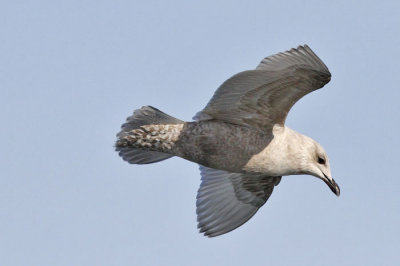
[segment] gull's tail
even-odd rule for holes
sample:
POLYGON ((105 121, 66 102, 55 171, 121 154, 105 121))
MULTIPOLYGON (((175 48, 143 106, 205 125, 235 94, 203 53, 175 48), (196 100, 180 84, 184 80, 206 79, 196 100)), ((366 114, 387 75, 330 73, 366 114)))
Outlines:
POLYGON ((156 108, 149 106, 145 106, 140 109, 135 110, 132 116, 128 117, 126 122, 122 125, 121 130, 117 135, 117 140, 115 146, 121 157, 126 161, 133 164, 148 164, 158 162, 173 157, 174 155, 170 153, 175 140, 183 126, 185 122, 166 114, 156 108))

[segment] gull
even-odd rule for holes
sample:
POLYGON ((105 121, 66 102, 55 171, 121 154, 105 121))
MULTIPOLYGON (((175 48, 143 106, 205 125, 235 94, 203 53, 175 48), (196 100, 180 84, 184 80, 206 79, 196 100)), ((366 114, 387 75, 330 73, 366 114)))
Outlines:
POLYGON ((264 58, 256 69, 241 72, 228 79, 220 86, 204 109, 196 114, 193 122, 184 122, 150 106, 145 106, 135 111, 122 126, 121 131, 117 134, 116 149, 124 160, 133 164, 148 164, 158 162, 176 156, 200 164, 201 183, 197 196, 196 209, 199 232, 211 238, 232 231, 246 222, 264 205, 283 176, 292 175, 312 175, 325 182, 334 194, 340 195, 340 188, 332 177, 328 157, 321 145, 312 139, 285 126, 286 117, 292 106, 303 96, 322 87, 330 81, 331 75, 327 67, 308 46, 304 45, 293 49, 264 58))

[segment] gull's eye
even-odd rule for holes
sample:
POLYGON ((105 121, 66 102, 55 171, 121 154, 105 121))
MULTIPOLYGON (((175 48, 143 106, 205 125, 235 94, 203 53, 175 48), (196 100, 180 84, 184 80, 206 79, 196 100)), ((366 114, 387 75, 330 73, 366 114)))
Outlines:
POLYGON ((321 164, 325 164, 326 162, 324 158, 318 157, 318 163, 321 164))

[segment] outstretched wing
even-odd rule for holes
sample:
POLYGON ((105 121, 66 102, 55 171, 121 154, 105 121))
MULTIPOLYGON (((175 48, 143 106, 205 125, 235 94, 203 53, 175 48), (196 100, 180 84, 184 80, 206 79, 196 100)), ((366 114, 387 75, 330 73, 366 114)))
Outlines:
POLYGON ((252 127, 264 131, 273 127, 274 124, 278 124, 283 125, 287 115, 293 105, 303 96, 317 89, 321 88, 330 81, 331 74, 326 66, 308 46, 304 45, 286 52, 276 54, 263 59, 256 69, 242 72, 235 75, 226 81, 219 87, 210 101, 204 109, 195 115, 194 120, 206 120, 215 119, 246 126, 252 127))
POLYGON ((274 187, 279 183, 281 177, 273 177, 236 173, 229 172, 200 166, 202 183, 198 191, 196 204, 197 208, 197 213, 198 227, 201 232, 210 237, 217 236, 228 232, 240 226, 250 219, 255 214, 259 208, 265 204, 272 192, 274 187))

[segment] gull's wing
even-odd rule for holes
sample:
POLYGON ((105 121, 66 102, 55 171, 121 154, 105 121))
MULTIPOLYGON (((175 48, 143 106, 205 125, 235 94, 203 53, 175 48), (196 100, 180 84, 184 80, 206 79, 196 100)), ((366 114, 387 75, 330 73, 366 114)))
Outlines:
POLYGON ((196 204, 198 225, 200 232, 210 237, 217 236, 233 230, 248 221, 268 199, 272 192, 274 187, 279 183, 281 177, 270 177, 257 175, 234 173, 200 166, 202 183, 198 191, 196 204))
POLYGON ((275 124, 283 125, 287 115, 292 106, 303 96, 317 89, 321 88, 330 81, 331 74, 326 66, 308 46, 304 45, 286 52, 276 54, 263 59, 256 69, 242 72, 235 75, 226 81, 219 87, 210 101, 204 109, 195 115, 194 120, 205 120, 216 119, 240 125, 248 126, 262 130, 269 129, 275 124))

